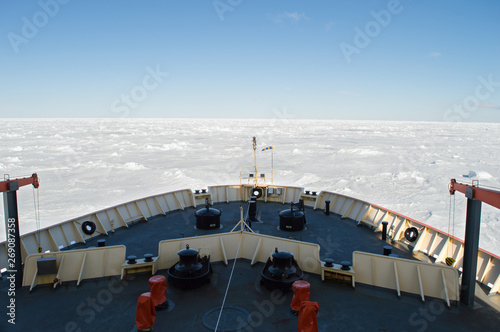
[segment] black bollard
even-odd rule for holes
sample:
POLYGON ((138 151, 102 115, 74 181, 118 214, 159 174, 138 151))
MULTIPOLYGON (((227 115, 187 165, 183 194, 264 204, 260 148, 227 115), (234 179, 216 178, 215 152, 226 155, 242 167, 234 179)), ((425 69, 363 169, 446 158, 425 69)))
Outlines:
POLYGON ((330 214, 330 202, 331 201, 327 200, 325 202, 325 214, 328 215, 330 214))
POLYGON ((346 271, 350 270, 351 262, 349 261, 343 261, 339 264, 341 264, 341 270, 345 270, 346 271))
POLYGON ((298 204, 298 208, 299 210, 304 212, 304 201, 303 199, 299 199, 298 204))
POLYGON ((135 264, 136 262, 136 260, 137 256, 133 255, 129 255, 131 256, 127 256, 127 261, 128 259, 127 263, 130 264, 135 264))
POLYGON ((388 222, 384 221, 382 223, 383 227, 382 234, 382 240, 384 240, 385 242, 387 234, 387 230, 388 222))
POLYGON ((249 207, 248 218, 251 220, 255 220, 256 216, 257 207, 256 206, 256 201, 251 200, 250 202, 249 200, 249 207))
POLYGON ((389 256, 390 255, 392 251, 392 247, 390 246, 383 246, 383 255, 389 256))

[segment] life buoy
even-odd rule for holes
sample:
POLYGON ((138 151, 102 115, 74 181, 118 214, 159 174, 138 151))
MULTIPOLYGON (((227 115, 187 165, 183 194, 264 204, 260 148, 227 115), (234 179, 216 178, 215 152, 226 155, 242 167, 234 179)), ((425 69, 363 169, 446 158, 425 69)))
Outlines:
POLYGON ((255 196, 257 199, 261 197, 263 193, 262 189, 257 187, 256 187, 251 190, 251 196, 255 196))
POLYGON ((95 232, 96 228, 96 224, 94 222, 90 221, 85 221, 82 225, 82 230, 85 234, 90 235, 91 235, 95 232))
POLYGON ((417 239, 419 234, 418 229, 414 227, 410 227, 405 230, 405 237, 409 242, 413 242, 417 239))

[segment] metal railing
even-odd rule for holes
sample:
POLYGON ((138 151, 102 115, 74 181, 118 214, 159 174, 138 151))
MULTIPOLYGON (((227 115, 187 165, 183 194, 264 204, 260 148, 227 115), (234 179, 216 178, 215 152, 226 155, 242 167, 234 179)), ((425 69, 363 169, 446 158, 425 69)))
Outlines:
POLYGON ((273 169, 270 167, 258 167, 256 171, 254 166, 248 166, 240 168, 240 184, 253 185, 268 185, 273 184, 273 169))

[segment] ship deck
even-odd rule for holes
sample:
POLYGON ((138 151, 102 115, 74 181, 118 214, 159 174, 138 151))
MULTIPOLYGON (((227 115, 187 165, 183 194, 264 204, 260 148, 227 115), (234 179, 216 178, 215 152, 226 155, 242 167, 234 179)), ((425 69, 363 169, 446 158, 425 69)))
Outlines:
MULTIPOLYGON (((349 281, 333 280, 322 281, 319 275, 305 273, 304 277, 311 285, 310 301, 319 302, 318 324, 321 331, 497 331, 500 324, 497 295, 486 297, 478 284, 476 288, 476 303, 473 309, 456 302, 449 309, 443 300, 427 298, 423 303, 418 295, 403 293, 399 298, 395 291, 359 284, 353 289, 349 281)), ((55 290, 50 286, 39 285, 31 293, 25 288, 16 292, 16 325, 7 324, 5 317, 0 320, 0 331, 135 331, 135 316, 137 300, 140 294, 149 291, 148 281, 150 273, 127 275, 121 281, 119 276, 94 280, 85 280, 77 287, 74 282, 64 283, 55 290)), ((258 233, 320 244, 320 259, 332 258, 338 263, 345 260, 351 261, 353 251, 360 251, 381 254, 385 245, 392 245, 392 252, 403 258, 429 261, 428 257, 420 253, 414 253, 404 244, 381 240, 379 233, 333 213, 328 216, 322 211, 305 207, 307 222, 305 231, 287 232, 278 229, 278 212, 290 206, 277 203, 265 203, 258 201, 257 221, 252 223, 252 229, 258 233)), ((297 331, 297 317, 290 312, 290 304, 293 293, 270 292, 260 284, 260 274, 265 264, 259 263, 252 266, 248 260, 237 259, 225 303, 226 314, 217 331, 237 331, 243 324, 234 314, 244 312, 251 317, 250 323, 238 331, 297 331)), ((177 210, 141 221, 128 228, 120 228, 113 233, 71 246, 68 250, 96 246, 99 239, 106 239, 106 245, 125 245, 127 254, 141 257, 147 253, 158 255, 158 243, 162 240, 204 235, 230 231, 240 219, 240 202, 214 204, 222 212, 220 229, 208 231, 196 229, 194 209, 177 210)), ((157 312, 155 331, 214 331, 207 326, 214 326, 214 311, 221 306, 228 284, 234 260, 230 260, 227 266, 221 262, 212 263, 213 272, 209 283, 192 290, 180 290, 168 285, 167 292, 169 309, 157 312)), ((2 303, 6 303, 9 284, 5 277, 0 282, 2 303)), ((167 270, 160 270, 156 274, 167 276, 167 270)))

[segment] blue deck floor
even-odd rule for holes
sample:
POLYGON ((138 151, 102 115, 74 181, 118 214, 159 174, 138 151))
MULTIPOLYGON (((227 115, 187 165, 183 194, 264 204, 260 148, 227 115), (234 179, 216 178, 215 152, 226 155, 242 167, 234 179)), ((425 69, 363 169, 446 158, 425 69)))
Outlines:
MULTIPOLYGON (((353 289, 349 282, 335 280, 322 282, 320 276, 306 273, 304 278, 311 284, 311 300, 319 303, 318 323, 321 331, 497 331, 500 323, 500 314, 478 298, 476 307, 471 309, 455 303, 451 308, 446 307, 442 300, 430 299, 423 303, 418 295, 404 294, 398 299, 396 292, 359 284, 353 289)), ((45 286, 39 286, 31 293, 24 289, 16 295, 17 313, 15 326, 6 323, 4 319, 0 319, 0 331, 134 331, 137 299, 141 293, 149 291, 148 281, 150 274, 127 275, 121 282, 119 276, 95 280, 84 280, 79 287, 67 282, 55 290, 45 286)), ((278 211, 289 207, 281 204, 259 202, 257 216, 259 221, 252 224, 253 230, 264 234, 317 243, 321 246, 321 258, 331 257, 337 262, 352 259, 352 252, 357 250, 381 254, 383 246, 388 244, 393 247, 393 252, 403 258, 420 259, 425 256, 412 253, 405 244, 387 243, 369 228, 357 226, 354 221, 333 214, 326 216, 322 211, 306 208, 307 228, 299 232, 286 232, 278 230, 278 211)), ((248 260, 237 260, 225 305, 242 309, 250 314, 251 321, 239 331, 297 331, 297 318, 289 310, 292 293, 271 293, 260 285, 260 274, 265 264, 259 263, 252 266, 248 260)), ((158 254, 158 241, 169 239, 196 236, 230 231, 240 219, 239 201, 227 204, 223 203, 214 206, 222 210, 221 229, 209 231, 195 229, 194 208, 188 208, 183 211, 175 211, 140 222, 127 229, 119 229, 104 238, 107 245, 125 244, 128 255, 158 254)), ((172 308, 157 313, 155 331, 210 331, 203 323, 204 316, 221 305, 228 282, 233 262, 227 266, 220 262, 212 264, 213 272, 210 282, 196 290, 180 290, 169 286, 166 293, 172 308)), ((1 303, 6 303, 8 283, 5 279, 0 281, 1 303)), ((98 237, 85 244, 77 244, 73 248, 96 246, 98 237)), ((161 270, 156 273, 166 275, 166 270, 161 270)))

